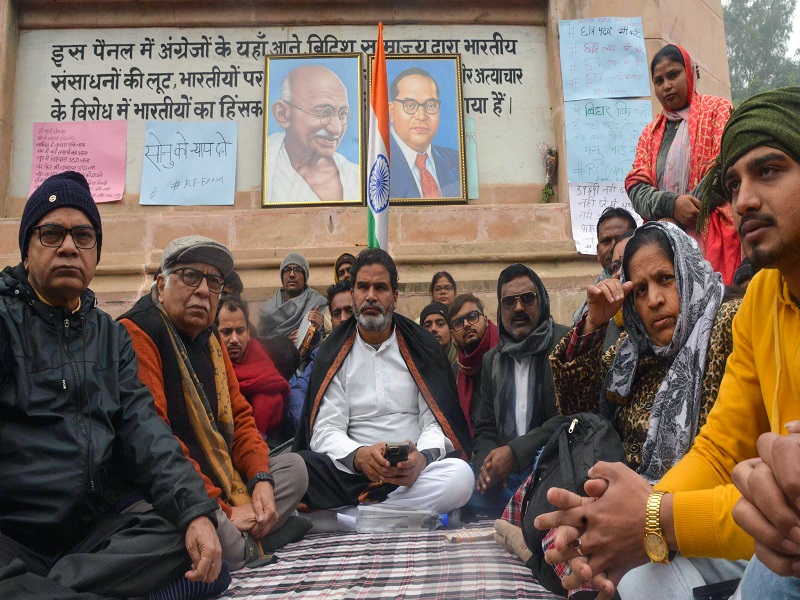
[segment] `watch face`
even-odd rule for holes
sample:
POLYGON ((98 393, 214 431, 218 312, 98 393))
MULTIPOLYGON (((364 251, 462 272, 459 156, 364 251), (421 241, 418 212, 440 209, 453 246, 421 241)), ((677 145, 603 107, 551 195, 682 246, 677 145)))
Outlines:
POLYGON ((662 537, 654 533, 647 533, 645 537, 644 544, 645 550, 650 559, 654 562, 663 562, 668 557, 669 551, 667 545, 662 537))

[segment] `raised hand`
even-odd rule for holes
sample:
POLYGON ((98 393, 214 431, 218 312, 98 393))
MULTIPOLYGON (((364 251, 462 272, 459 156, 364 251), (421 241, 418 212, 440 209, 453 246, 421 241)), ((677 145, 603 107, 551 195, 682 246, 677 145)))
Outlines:
POLYGON ((609 321, 618 311, 622 305, 626 296, 633 289, 633 282, 621 283, 616 277, 598 282, 597 285, 587 286, 587 316, 581 334, 585 335, 606 325, 609 321))

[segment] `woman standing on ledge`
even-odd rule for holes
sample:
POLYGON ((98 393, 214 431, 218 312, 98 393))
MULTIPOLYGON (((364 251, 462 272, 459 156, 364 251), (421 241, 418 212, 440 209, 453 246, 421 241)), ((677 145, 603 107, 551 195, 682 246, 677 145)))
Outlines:
POLYGON ((687 52, 679 46, 667 45, 656 54, 651 63, 651 76, 656 96, 664 110, 646 127, 640 136, 632 169, 626 177, 625 186, 634 208, 646 220, 666 220, 677 224, 697 241, 705 257, 716 271, 721 273, 725 284, 730 285, 741 258, 740 244, 733 224, 730 206, 722 200, 703 206, 693 192, 710 168, 719 153, 722 131, 730 116, 732 104, 724 98, 696 93, 697 71, 687 52))

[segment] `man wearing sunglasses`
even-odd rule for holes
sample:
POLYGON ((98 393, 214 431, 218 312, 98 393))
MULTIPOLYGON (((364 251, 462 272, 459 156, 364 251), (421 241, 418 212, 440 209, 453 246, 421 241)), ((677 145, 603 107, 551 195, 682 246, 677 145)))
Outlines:
POLYGON ((441 112, 441 102, 437 83, 427 71, 417 67, 413 67, 400 72, 390 84, 390 95, 389 114, 391 125, 390 154, 391 166, 391 198, 432 198, 462 197, 459 154, 455 149, 432 144, 439 127, 441 112))
POLYGON ((346 87, 333 71, 318 65, 304 65, 291 70, 286 76, 281 86, 280 99, 271 106, 272 115, 277 123, 285 131, 271 134, 267 141, 266 198, 275 203, 361 201, 361 179, 359 166, 337 151, 341 143, 352 115, 346 87))
POLYGON ((500 516, 509 499, 529 474, 536 451, 547 441, 548 436, 540 431, 540 426, 557 413, 552 373, 548 357, 560 338, 567 333, 568 328, 555 323, 550 315, 549 296, 540 278, 527 266, 517 263, 501 271, 497 288, 500 343, 484 356, 479 405, 475 426, 474 449, 474 466, 478 469, 476 489, 478 496, 474 496, 469 506, 481 516, 500 516))
POLYGON ((19 240, 22 262, 16 267, 6 267, 0 275, 0 414, 2 449, 0 458, 0 598, 59 599, 85 597, 140 597, 185 575, 196 583, 213 582, 222 568, 220 546, 214 527, 216 504, 208 498, 199 475, 182 456, 178 444, 154 408, 152 395, 137 377, 137 363, 127 331, 96 306, 94 294, 88 288, 99 260, 103 241, 100 216, 85 178, 77 172, 64 172, 46 179, 29 198, 21 218, 19 240), (114 511, 118 497, 135 490, 150 498, 156 510, 134 514, 114 511))
POLYGON ((232 364, 214 322, 225 279, 233 270, 233 257, 224 245, 203 236, 188 236, 171 241, 163 252, 158 276, 150 291, 120 318, 130 333, 138 357, 140 378, 151 390, 158 411, 181 444, 184 455, 191 460, 204 482, 208 497, 217 501, 216 520, 223 556, 234 571, 260 557, 261 549, 270 550, 304 534, 302 518, 288 519, 307 488, 307 475, 303 461, 296 454, 270 458, 267 445, 257 428, 250 405, 241 393, 232 364))

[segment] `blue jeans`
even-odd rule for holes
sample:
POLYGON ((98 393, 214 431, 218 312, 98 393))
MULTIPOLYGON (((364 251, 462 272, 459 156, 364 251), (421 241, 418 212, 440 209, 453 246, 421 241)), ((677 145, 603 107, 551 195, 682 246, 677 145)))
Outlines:
POLYGON ((510 474, 506 482, 507 486, 497 486, 489 490, 482 496, 475 490, 465 508, 479 517, 496 519, 501 517, 509 501, 517 490, 526 480, 530 474, 531 470, 526 470, 520 473, 514 472, 510 474))
MULTIPOLYGON (((668 564, 647 564, 631 570, 623 577, 618 586, 618 591, 622 600, 690 600, 694 599, 693 588, 741 577, 746 565, 746 561, 730 561, 723 559, 689 558, 678 555, 668 564)), ((760 600, 773 599, 768 595, 761 595, 760 600)))
POLYGON ((742 600, 760 600, 764 599, 777 600, 800 600, 800 579, 793 577, 783 577, 771 571, 754 556, 748 566, 742 579, 739 593, 742 600))

